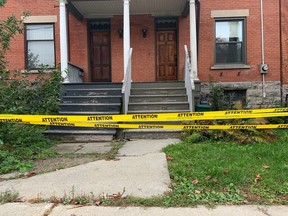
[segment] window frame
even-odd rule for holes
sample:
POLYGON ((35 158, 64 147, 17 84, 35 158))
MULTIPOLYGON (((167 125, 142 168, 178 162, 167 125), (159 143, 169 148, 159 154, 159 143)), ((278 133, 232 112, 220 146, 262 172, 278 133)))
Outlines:
MULTIPOLYGON (((226 18, 216 17, 218 18, 214 18, 214 36, 213 40, 214 46, 214 65, 210 68, 213 69, 230 69, 247 68, 251 68, 249 67, 251 66, 247 65, 247 32, 246 17, 224 17, 226 18), (242 58, 242 62, 228 63, 217 63, 216 60, 217 57, 216 50, 218 42, 217 44, 216 40, 216 23, 219 22, 225 22, 236 21, 241 21, 243 22, 242 27, 242 52, 241 56, 242 58)), ((225 43, 229 44, 231 43, 227 42, 225 43)))
POLYGON ((53 67, 44 68, 45 69, 55 69, 56 67, 56 49, 55 32, 55 23, 44 23, 40 22, 42 23, 25 23, 24 26, 24 37, 25 43, 24 41, 25 47, 24 53, 25 57, 25 69, 28 70, 38 70, 43 68, 40 68, 28 68, 28 43, 32 41, 34 42, 53 41, 54 57, 54 63, 53 67), (49 39, 43 40, 28 40, 27 37, 27 26, 31 26, 33 25, 52 25, 53 29, 53 40, 49 39))

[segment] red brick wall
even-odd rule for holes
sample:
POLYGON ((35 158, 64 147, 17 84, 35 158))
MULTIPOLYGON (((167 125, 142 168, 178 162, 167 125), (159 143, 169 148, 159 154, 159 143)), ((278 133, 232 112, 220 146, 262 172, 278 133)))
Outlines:
MULTIPOLYGON (((219 0, 215 1, 207 0, 201 0, 201 10, 199 50, 199 76, 201 81, 208 82, 211 75, 217 81, 222 82, 261 81, 262 77, 259 71, 259 65, 261 61, 260 6, 260 2, 248 0, 236 1, 219 0), (211 10, 231 10, 234 9, 249 9, 250 15, 247 19, 247 62, 252 69, 216 70, 210 69, 214 62, 214 22, 211 16, 211 10)), ((132 61, 133 81, 155 81, 155 36, 154 17, 147 15, 131 16, 131 47, 134 48, 132 61), (141 30, 144 25, 148 30, 147 38, 143 38, 141 30)), ((268 81, 280 81, 280 40, 279 17, 279 2, 274 0, 264 0, 265 34, 265 60, 269 67, 269 71, 266 77, 268 81)), ((32 16, 43 15, 58 15, 58 21, 55 25, 56 57, 56 64, 60 63, 59 36, 59 12, 58 1, 52 0, 36 0, 32 1, 24 0, 8 0, 5 8, 0 10, 0 18, 3 19, 13 12, 19 19, 24 10, 28 10, 32 16)), ((69 15, 70 61, 75 64, 84 68, 85 74, 85 81, 89 80, 88 74, 89 66, 87 20, 80 22, 71 15, 69 15)), ((111 33, 112 77, 112 82, 118 82, 123 80, 123 40, 118 37, 117 29, 123 26, 122 16, 115 16, 111 21, 111 33)), ((9 62, 10 69, 22 69, 25 67, 24 46, 24 35, 18 35, 12 40, 11 51, 6 55, 9 62)), ((182 47, 186 44, 189 45, 189 17, 185 18, 179 17, 178 50, 179 57, 178 72, 178 79, 182 81, 183 77, 184 52, 182 47)), ((283 27, 283 61, 285 64, 283 68, 285 74, 287 67, 288 58, 287 49, 287 28, 285 24, 283 27)), ((283 23, 286 24, 287 14, 288 8, 287 1, 282 0, 283 6, 283 23)), ((284 82, 288 84, 288 76, 283 76, 284 82)))
MULTIPOLYGON (((243 0, 239 1, 235 5, 235 1, 217 0, 219 1, 202 0, 201 3, 200 36, 199 59, 199 76, 201 81, 205 82, 209 82, 209 76, 213 77, 217 82, 231 82, 235 81, 240 82, 257 81, 261 81, 262 77, 259 71, 259 66, 261 62, 261 36, 260 13, 260 1, 243 0), (214 63, 214 25, 213 18, 211 18, 211 10, 232 10, 234 9, 249 9, 250 15, 247 19, 247 64, 251 66, 251 69, 217 70, 209 70, 214 63)), ((279 44, 280 46, 279 36, 279 2, 274 0, 267 0, 262 2, 264 2, 265 48, 265 61, 269 66, 269 71, 266 77, 268 81, 273 81, 280 80, 280 51, 279 44)))
MULTIPOLYGON (((8 0, 4 8, 0 9, 0 19, 2 20, 6 19, 9 15, 13 14, 19 19, 20 19, 24 11, 28 11, 30 14, 30 16, 38 16, 59 15, 59 7, 53 7, 57 5, 57 1, 53 0, 45 0, 47 1, 39 0, 30 1, 26 0, 8 0)), ((24 39, 24 35, 17 35, 11 42, 11 50, 6 54, 6 59, 9 63, 9 69, 14 70, 23 70, 25 67, 24 39)), ((58 65, 60 58, 59 45, 60 41, 59 36, 59 28, 57 23, 55 23, 55 27, 56 55, 56 65, 58 65)), ((36 77, 33 74, 31 78, 36 77)), ((59 21, 59 16, 58 19, 59 21)))
MULTIPOLYGON (((131 16, 130 19, 131 44, 131 48, 133 48, 132 63, 132 78, 133 82, 137 82, 142 81, 144 82, 155 81, 155 37, 154 18, 149 15, 144 15, 140 16, 131 16), (143 38, 141 29, 144 27, 146 27, 148 31, 146 38, 143 38)), ((115 16, 111 21, 111 28, 112 66, 112 82, 118 82, 123 80, 124 69, 123 62, 123 39, 120 39, 117 32, 118 28, 123 28, 123 16, 115 16)))
POLYGON ((89 68, 88 51, 88 39, 87 24, 87 20, 85 19, 82 21, 78 21, 73 15, 69 13, 69 57, 70 57, 69 61, 74 64, 84 69, 84 81, 87 82, 89 81, 89 76, 88 72, 89 68))
POLYGON ((282 4, 282 26, 282 64, 283 62, 282 69, 283 79, 283 83, 287 85, 288 83, 288 44, 288 24, 287 26, 288 20, 288 1, 286 0, 281 0, 282 4))

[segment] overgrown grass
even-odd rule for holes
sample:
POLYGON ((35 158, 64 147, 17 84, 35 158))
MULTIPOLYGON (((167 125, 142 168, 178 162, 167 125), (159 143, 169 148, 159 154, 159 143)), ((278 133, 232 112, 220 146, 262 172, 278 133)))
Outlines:
POLYGON ((279 130, 277 133, 279 140, 273 143, 260 143, 244 145, 240 145, 236 143, 206 140, 198 143, 191 143, 188 139, 182 142, 178 145, 173 145, 164 149, 165 153, 173 159, 169 163, 169 169, 170 175, 173 181, 173 191, 166 199, 170 205, 183 205, 213 203, 273 203, 288 204, 288 130, 279 130))

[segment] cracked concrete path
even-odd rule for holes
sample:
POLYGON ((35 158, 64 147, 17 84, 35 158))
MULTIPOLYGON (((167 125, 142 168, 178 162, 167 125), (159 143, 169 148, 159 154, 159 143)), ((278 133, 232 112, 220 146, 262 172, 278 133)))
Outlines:
POLYGON ((199 206, 194 208, 149 208, 129 207, 125 208, 121 207, 110 207, 84 206, 72 206, 70 205, 66 206, 60 205, 55 207, 51 204, 39 204, 17 203, 7 203, 9 204, 0 205, 0 216, 72 216, 119 216, 189 216, 239 216, 243 215, 248 216, 287 216, 288 206, 253 206, 249 205, 241 206, 218 206, 214 208, 210 209, 203 206, 199 206))
POLYGON ((170 190, 170 179, 167 167, 166 155, 161 152, 161 148, 179 140, 168 140, 142 140, 127 142, 118 155, 129 155, 129 157, 123 156, 119 156, 117 160, 109 161, 102 160, 89 163, 78 166, 36 176, 25 179, 17 179, 0 182, 0 193, 10 189, 19 192, 20 196, 27 199, 38 197, 45 198, 49 198, 53 196, 61 197, 66 196, 88 195, 92 193, 96 196, 119 193, 121 193, 125 190, 124 196, 129 195, 140 197, 150 197, 160 195, 170 190))

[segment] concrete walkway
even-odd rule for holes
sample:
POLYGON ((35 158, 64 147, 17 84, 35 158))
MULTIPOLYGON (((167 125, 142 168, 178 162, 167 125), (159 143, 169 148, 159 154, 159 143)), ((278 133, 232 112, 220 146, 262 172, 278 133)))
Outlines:
MULTIPOLYGON (((124 195, 131 195, 141 197, 149 197, 162 194, 169 190, 170 181, 165 154, 161 152, 162 148, 170 144, 180 141, 171 139, 169 140, 145 140, 129 141, 120 150, 116 161, 98 161, 54 172, 36 176, 26 179, 18 179, 0 182, 0 193, 8 189, 16 191, 20 193, 20 197, 27 199, 48 198, 54 195, 60 197, 66 196, 89 195, 92 193, 96 196, 101 195, 109 195, 125 191, 124 195)), ((221 206, 211 209, 201 206, 193 208, 149 208, 129 207, 125 208, 113 207, 81 206, 66 206, 60 205, 56 206, 49 203, 36 204, 22 203, 7 203, 0 206, 0 216, 115 216, 204 216, 288 216, 288 206, 221 206)), ((63 153, 69 151, 62 146, 60 148, 63 153)), ((78 151, 81 149, 75 149, 72 145, 72 151, 78 151)), ((86 149, 91 148, 95 148, 88 145, 86 149)), ((71 146, 67 145, 71 151, 71 146)))
MULTIPOLYGON (((160 152, 162 148, 170 144, 180 141, 176 139, 167 139, 165 140, 146 140, 128 141, 120 151, 117 160, 111 161, 102 160, 93 162, 78 166, 36 176, 26 179, 18 179, 0 182, 0 193, 9 190, 16 190, 24 199, 43 198, 49 198, 53 196, 61 197, 68 196, 90 195, 92 193, 96 196, 110 195, 125 192, 124 196, 130 195, 140 197, 150 197, 160 195, 170 190, 170 181, 165 153, 160 152)), ((60 150, 65 151, 64 147, 60 150)))
POLYGON ((114 215, 121 216, 244 216, 287 216, 288 206, 273 206, 269 207, 263 206, 217 206, 216 208, 210 209, 203 206, 199 206, 194 208, 147 208, 131 207, 125 208, 119 207, 115 207, 77 206, 62 206, 62 205, 53 207, 53 204, 38 204, 16 203, 7 203, 9 204, 0 205, 0 216, 116 216, 114 215))

